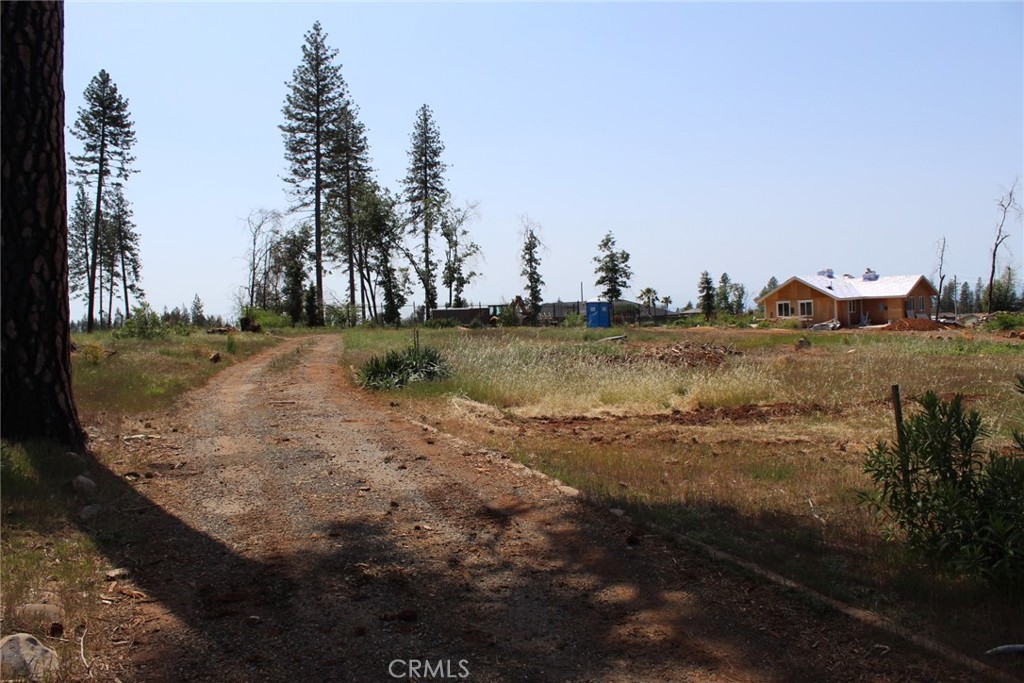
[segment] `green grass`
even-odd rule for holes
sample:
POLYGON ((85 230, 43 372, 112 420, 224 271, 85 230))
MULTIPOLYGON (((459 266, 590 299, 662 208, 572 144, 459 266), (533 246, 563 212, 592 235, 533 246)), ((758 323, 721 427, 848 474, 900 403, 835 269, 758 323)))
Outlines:
POLYGON ((79 411, 86 415, 101 411, 109 413, 128 414, 152 411, 168 406, 185 391, 200 385, 220 369, 274 345, 278 341, 271 336, 250 334, 174 336, 154 340, 116 339, 107 332, 73 336, 80 351, 72 355, 73 387, 79 411), (210 362, 210 355, 220 353, 220 363, 210 362))

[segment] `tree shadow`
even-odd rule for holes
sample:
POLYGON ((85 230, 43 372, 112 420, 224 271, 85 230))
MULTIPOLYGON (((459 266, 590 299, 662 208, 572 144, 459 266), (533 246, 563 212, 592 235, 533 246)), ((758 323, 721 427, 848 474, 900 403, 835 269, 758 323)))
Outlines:
MULTIPOLYGON (((318 551, 286 552, 262 561, 246 558, 215 537, 182 521, 90 456, 85 464, 102 489, 105 512, 81 525, 114 566, 128 566, 132 582, 181 622, 171 636, 141 633, 142 666, 137 675, 142 680, 295 681, 443 680, 504 681, 758 680, 772 682, 818 680, 929 680, 945 667, 886 640, 895 652, 888 659, 872 656, 880 636, 816 605, 795 601, 762 580, 737 573, 585 505, 506 501, 495 505, 455 486, 426 493, 462 515, 446 531, 412 526, 389 511, 340 518, 315 531, 318 551), (435 553, 416 552, 425 543, 434 543, 435 553)), ((74 518, 79 509, 73 497, 63 496, 64 513, 74 518)))

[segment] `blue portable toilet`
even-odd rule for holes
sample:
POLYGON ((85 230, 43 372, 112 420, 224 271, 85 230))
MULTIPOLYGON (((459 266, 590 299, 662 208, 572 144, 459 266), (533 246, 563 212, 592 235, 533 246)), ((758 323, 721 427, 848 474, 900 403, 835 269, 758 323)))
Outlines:
POLYGON ((588 302, 586 305, 587 315, 586 319, 588 328, 607 328, 611 327, 611 302, 599 301, 597 302, 588 302))

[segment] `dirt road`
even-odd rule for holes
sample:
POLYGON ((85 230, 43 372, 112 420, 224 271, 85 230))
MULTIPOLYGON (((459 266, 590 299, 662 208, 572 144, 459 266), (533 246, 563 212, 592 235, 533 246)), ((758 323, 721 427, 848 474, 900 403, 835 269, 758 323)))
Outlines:
POLYGON ((140 538, 124 559, 135 586, 153 600, 136 603, 131 650, 139 681, 320 681, 460 680, 471 681, 976 681, 978 677, 893 638, 674 545, 576 497, 500 453, 486 452, 406 420, 347 389, 337 336, 290 340, 257 358, 227 369, 186 399, 175 413, 145 418, 136 442, 137 505, 128 506, 140 538))

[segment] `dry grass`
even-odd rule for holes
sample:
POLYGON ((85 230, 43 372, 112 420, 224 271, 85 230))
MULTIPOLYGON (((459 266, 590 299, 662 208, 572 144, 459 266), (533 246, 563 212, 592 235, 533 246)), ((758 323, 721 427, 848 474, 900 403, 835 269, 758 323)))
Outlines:
MULTIPOLYGON (((943 395, 966 394, 969 406, 982 412, 995 435, 991 445, 1006 445, 1013 429, 1024 429, 1024 399, 1012 391, 1012 376, 1024 371, 1024 344, 995 337, 959 335, 952 339, 912 333, 821 333, 702 329, 648 333, 619 345, 557 330, 438 331, 430 342, 442 350, 456 371, 450 380, 403 393, 402 408, 428 417, 443 429, 517 455, 522 460, 586 491, 592 498, 678 530, 761 563, 841 599, 881 611, 962 646, 981 646, 1012 636, 1021 626, 1018 613, 951 577, 935 576, 881 540, 874 521, 857 496, 870 485, 862 470, 866 446, 892 436, 891 384, 900 384, 906 400, 932 389, 943 395), (689 367, 656 360, 658 348, 686 341, 741 350, 718 365, 689 367), (793 344, 803 333, 813 341, 810 350, 797 351, 793 344), (954 623, 937 615, 952 608, 962 615, 954 623)), ((373 346, 369 336, 352 346, 373 346)))

